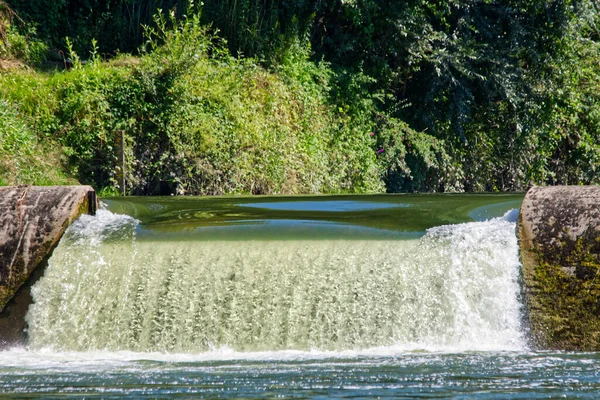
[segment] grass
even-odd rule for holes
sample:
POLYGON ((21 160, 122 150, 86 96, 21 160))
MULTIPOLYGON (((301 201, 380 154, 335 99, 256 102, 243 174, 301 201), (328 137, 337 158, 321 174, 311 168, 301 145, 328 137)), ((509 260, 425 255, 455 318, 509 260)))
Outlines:
POLYGON ((27 124, 25 119, 19 116, 16 109, 4 101, 0 101, 0 185, 6 185, 28 183, 36 185, 67 184, 76 183, 74 179, 68 177, 61 164, 61 155, 59 150, 46 147, 39 142, 33 128, 27 124))

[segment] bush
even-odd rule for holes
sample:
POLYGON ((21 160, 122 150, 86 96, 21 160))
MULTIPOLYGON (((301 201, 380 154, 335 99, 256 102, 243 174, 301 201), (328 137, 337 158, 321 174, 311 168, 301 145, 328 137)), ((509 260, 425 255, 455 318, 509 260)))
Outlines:
POLYGON ((39 136, 52 143, 59 142, 66 161, 65 167, 70 175, 107 193, 120 189, 118 176, 121 172, 118 160, 122 148, 125 153, 127 190, 131 194, 216 194, 239 193, 269 194, 278 193, 370 192, 383 190, 374 149, 365 118, 359 120, 352 111, 334 108, 329 102, 330 79, 333 73, 326 64, 309 61, 310 49, 299 44, 291 46, 273 73, 261 67, 252 58, 238 59, 230 56, 223 43, 202 25, 198 13, 179 21, 173 17, 157 16, 155 28, 147 29, 148 41, 145 53, 137 63, 101 63, 97 58, 82 66, 73 55, 74 67, 71 71, 56 72, 47 78, 21 72, 7 75, 0 82, 0 91, 7 100, 23 109, 23 116, 30 118, 39 136))
POLYGON ((462 180, 461 171, 453 165, 451 157, 447 154, 444 142, 426 133, 414 131, 404 122, 380 114, 377 118, 377 125, 373 135, 377 141, 379 164, 388 192, 423 192, 427 191, 440 192, 451 192, 462 191, 462 180))
POLYGON ((11 8, 4 2, 0 0, 0 59, 20 60, 31 66, 36 66, 41 64, 46 58, 48 47, 45 43, 36 39, 36 32, 34 26, 25 25, 23 21, 19 19, 11 8), (20 20, 23 29, 18 29, 13 23, 15 18, 20 20))

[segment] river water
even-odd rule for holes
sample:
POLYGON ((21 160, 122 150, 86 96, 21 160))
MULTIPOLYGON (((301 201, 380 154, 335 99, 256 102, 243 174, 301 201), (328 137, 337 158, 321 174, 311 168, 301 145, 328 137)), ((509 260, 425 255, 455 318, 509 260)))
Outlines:
POLYGON ((530 349, 520 290, 520 269, 515 223, 522 195, 399 195, 395 196, 346 196, 239 198, 148 198, 104 199, 105 208, 94 217, 84 216, 70 227, 53 254, 43 277, 31 288, 34 300, 27 315, 29 341, 27 346, 0 350, 0 395, 31 398, 200 397, 246 398, 281 397, 318 398, 342 397, 439 398, 595 398, 600 392, 600 357, 595 353, 538 352, 530 349))

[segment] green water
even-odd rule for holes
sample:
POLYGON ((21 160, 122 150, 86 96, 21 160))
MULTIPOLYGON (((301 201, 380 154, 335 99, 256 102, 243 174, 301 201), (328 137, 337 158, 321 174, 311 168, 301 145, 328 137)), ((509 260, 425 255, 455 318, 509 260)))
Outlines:
POLYGON ((596 398, 600 387, 600 357, 595 353, 538 352, 530 350, 520 297, 518 249, 514 232, 516 212, 506 212, 520 206, 523 195, 398 195, 390 196, 253 197, 231 198, 103 198, 106 208, 95 217, 84 216, 68 230, 50 260, 44 276, 33 288, 34 304, 29 308, 29 346, 0 351, 0 396, 18 398, 276 398, 596 398))
POLYGON ((436 195, 418 195, 329 196, 263 197, 151 197, 107 198, 102 200, 110 211, 129 215, 141 221, 140 236, 150 235, 155 240, 168 240, 273 239, 290 238, 329 239, 333 238, 354 239, 400 239, 421 236, 428 228, 502 216, 507 210, 520 207, 523 194, 498 194, 454 195, 450 194, 436 195))

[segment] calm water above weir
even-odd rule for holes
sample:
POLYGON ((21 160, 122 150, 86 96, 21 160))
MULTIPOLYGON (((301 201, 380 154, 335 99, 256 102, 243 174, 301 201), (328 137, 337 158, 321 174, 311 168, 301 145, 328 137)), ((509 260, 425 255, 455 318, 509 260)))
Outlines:
POLYGON ((514 230, 522 195, 402 195, 382 196, 195 198, 145 198, 103 199, 106 206, 96 217, 83 216, 68 230, 50 260, 46 272, 31 290, 35 301, 28 312, 29 342, 27 347, 0 351, 0 395, 19 397, 169 397, 341 397, 447 397, 510 398, 595 397, 600 389, 600 358, 596 353, 572 354, 529 351, 520 300, 518 248, 514 230))
POLYGON ((519 208, 524 195, 425 195, 324 196, 266 197, 164 197, 160 198, 146 197, 106 199, 104 201, 110 211, 131 216, 141 222, 136 234, 140 239, 150 236, 156 241, 179 240, 222 240, 357 239, 410 239, 422 236, 427 229, 437 226, 484 220, 502 216, 507 210, 519 208))

